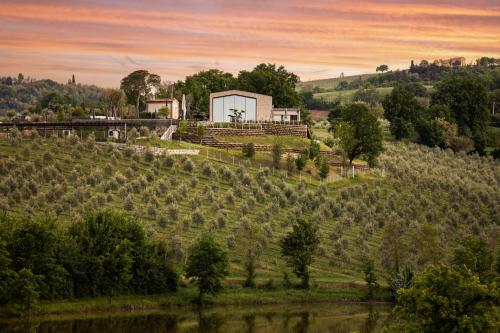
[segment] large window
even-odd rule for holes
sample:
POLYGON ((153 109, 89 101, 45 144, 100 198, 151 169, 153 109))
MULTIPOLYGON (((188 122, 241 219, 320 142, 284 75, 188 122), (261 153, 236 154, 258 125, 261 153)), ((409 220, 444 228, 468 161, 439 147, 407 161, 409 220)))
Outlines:
POLYGON ((217 97, 212 99, 212 120, 216 122, 231 122, 239 113, 241 116, 240 121, 256 121, 256 99, 254 98, 236 95, 228 95, 230 96, 217 97))

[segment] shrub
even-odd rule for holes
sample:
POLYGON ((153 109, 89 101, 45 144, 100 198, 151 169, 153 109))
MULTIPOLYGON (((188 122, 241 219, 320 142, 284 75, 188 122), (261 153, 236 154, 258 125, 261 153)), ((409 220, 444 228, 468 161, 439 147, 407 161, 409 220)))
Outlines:
POLYGON ((149 137, 150 135, 150 129, 148 127, 142 126, 141 128, 140 126, 139 132, 142 137, 149 137))
POLYGON ((236 240, 234 235, 231 235, 227 237, 226 241, 226 245, 228 249, 234 249, 236 246, 236 240))
POLYGON ((293 175, 293 174, 295 170, 296 165, 295 160, 291 154, 287 154, 286 163, 286 167, 287 173, 289 176, 293 175))
POLYGON ((144 158, 145 162, 149 163, 153 162, 155 157, 153 152, 150 149, 146 149, 144 153, 144 158))
POLYGON ((191 216, 192 220, 193 223, 199 225, 200 225, 204 224, 205 220, 205 219, 200 209, 198 208, 196 208, 193 212, 191 216))
POLYGON ((278 169, 280 168, 280 163, 281 159, 282 151, 281 145, 277 144, 274 144, 272 148, 272 160, 273 168, 278 169))
POLYGON ((173 157, 169 155, 165 155, 167 156, 163 157, 163 166, 167 168, 172 168, 174 164, 175 161, 173 157))
POLYGON ((235 201, 235 199, 232 191, 230 189, 230 192, 229 190, 225 196, 225 202, 229 205, 233 205, 235 201))
POLYGON ((217 219, 217 224, 219 229, 224 229, 226 226, 227 222, 227 218, 222 214, 218 214, 217 219))
POLYGON ((179 209, 177 205, 175 204, 173 204, 168 207, 168 214, 171 220, 173 221, 177 221, 179 217, 179 209))
POLYGON ((124 204, 124 206, 123 206, 126 211, 132 211, 134 208, 134 204, 131 196, 130 195, 125 199, 124 204))
POLYGON ((156 217, 156 207, 153 205, 149 205, 147 211, 148 215, 151 217, 156 217))
POLYGON ((242 150, 245 157, 250 158, 254 157, 255 153, 255 149, 254 144, 250 142, 245 145, 244 145, 242 150))
POLYGON ((189 173, 191 173, 193 171, 193 167, 194 167, 192 162, 191 159, 187 158, 186 158, 183 163, 183 170, 189 173))
POLYGON ((207 163, 205 163, 202 169, 203 176, 204 175, 208 177, 211 177, 215 172, 211 165, 207 163))

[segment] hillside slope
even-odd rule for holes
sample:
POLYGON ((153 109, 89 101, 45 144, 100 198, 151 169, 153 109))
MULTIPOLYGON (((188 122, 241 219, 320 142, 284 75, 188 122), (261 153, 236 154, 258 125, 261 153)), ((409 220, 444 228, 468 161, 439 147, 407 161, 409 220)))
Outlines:
POLYGON ((266 170, 238 167, 197 156, 191 158, 154 157, 112 147, 98 148, 91 142, 57 139, 21 141, 0 140, 1 208, 15 215, 55 214, 60 222, 67 225, 90 210, 108 208, 124 210, 142 220, 150 238, 166 239, 175 250, 178 261, 182 265, 191 241, 209 229, 228 250, 230 257, 230 284, 243 281, 241 238, 252 223, 260 225, 263 237, 258 241, 263 251, 258 264, 257 279, 260 284, 270 279, 280 282, 287 268, 280 255, 279 240, 298 218, 310 219, 319 225, 321 233, 321 246, 311 270, 313 282, 322 285, 364 282, 360 258, 366 254, 376 259, 377 273, 384 276, 396 260, 417 270, 427 263, 449 261, 451 252, 463 235, 474 233, 487 240, 492 250, 497 247, 500 216, 500 164, 490 159, 434 150, 415 145, 387 144, 381 162, 386 171, 383 176, 373 175, 330 183, 320 186, 298 181, 297 177, 287 178, 276 177, 266 170), (394 244, 398 245, 398 252, 394 254, 394 244))

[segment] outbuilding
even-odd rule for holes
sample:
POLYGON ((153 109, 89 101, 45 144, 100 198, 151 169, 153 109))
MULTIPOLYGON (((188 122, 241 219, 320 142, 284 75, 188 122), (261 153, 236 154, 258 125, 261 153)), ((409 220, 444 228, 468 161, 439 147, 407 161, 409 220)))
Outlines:
POLYGON ((170 112, 170 116, 167 118, 178 119, 179 117, 179 103, 177 99, 175 98, 165 98, 163 99, 151 99, 146 101, 147 107, 146 111, 149 113, 157 113, 163 108, 167 108, 170 112))

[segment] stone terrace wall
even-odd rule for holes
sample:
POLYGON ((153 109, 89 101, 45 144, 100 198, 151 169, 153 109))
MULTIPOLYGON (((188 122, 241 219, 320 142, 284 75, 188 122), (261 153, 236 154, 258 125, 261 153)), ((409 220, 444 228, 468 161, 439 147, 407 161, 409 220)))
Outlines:
MULTIPOLYGON (((219 128, 205 127, 205 134, 211 136, 258 136, 271 135, 290 136, 294 136, 307 137, 307 125, 297 125, 275 124, 263 124, 257 125, 253 124, 250 128, 244 128, 245 126, 243 123, 242 128, 219 128)), ((196 133, 196 127, 189 127, 187 132, 196 133)))

